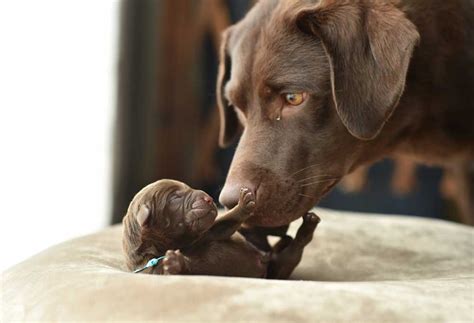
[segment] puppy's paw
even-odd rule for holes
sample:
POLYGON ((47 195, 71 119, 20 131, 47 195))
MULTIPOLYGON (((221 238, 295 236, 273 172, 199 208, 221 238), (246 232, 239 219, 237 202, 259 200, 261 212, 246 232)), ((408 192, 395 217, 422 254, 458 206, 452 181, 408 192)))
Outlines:
POLYGON ((303 217, 303 222, 306 223, 311 223, 318 224, 321 220, 316 214, 312 212, 307 212, 303 217))
POLYGON ((163 260, 163 274, 166 275, 175 275, 183 273, 185 268, 184 257, 179 250, 168 250, 165 255, 165 257, 163 260))
POLYGON ((250 189, 243 187, 240 192, 239 205, 247 211, 247 212, 252 213, 255 208, 256 203, 255 200, 255 195, 250 189))
POLYGON ((312 239, 313 235, 313 234, 317 226, 320 221, 320 218, 315 214, 311 212, 306 214, 303 217, 303 222, 297 232, 295 239, 295 241, 298 245, 303 246, 307 245, 312 239))

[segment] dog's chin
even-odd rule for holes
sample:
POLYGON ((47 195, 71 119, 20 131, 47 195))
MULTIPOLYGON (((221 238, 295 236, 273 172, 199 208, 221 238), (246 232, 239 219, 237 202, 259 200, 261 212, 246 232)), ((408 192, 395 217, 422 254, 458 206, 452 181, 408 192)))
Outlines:
POLYGON ((210 229, 214 223, 217 216, 217 209, 214 207, 207 208, 195 208, 190 211, 187 216, 189 220, 187 224, 190 230, 195 233, 202 233, 210 229))
POLYGON ((304 195, 297 193, 295 195, 289 196, 284 200, 278 200, 276 204, 265 205, 262 203, 257 202, 257 207, 254 212, 254 215, 246 221, 246 224, 253 226, 271 227, 275 227, 287 225, 305 215, 312 208, 337 184, 338 179, 326 184, 318 187, 313 191, 304 192, 304 195), (288 209, 287 205, 295 205, 290 209, 288 209), (295 204, 293 201, 299 201, 295 204))
POLYGON ((303 209, 301 210, 296 210, 290 214, 286 213, 276 213, 278 212, 271 213, 267 211, 258 212, 253 216, 247 219, 245 223, 251 226, 272 227, 277 227, 287 225, 297 219, 304 215, 306 211, 303 209))

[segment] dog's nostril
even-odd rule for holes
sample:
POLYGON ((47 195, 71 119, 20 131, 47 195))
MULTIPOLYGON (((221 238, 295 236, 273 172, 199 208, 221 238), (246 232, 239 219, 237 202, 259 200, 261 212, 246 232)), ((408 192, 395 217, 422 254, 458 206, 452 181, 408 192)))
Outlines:
POLYGON ((209 196, 204 196, 203 199, 207 204, 211 205, 213 203, 213 199, 209 196))

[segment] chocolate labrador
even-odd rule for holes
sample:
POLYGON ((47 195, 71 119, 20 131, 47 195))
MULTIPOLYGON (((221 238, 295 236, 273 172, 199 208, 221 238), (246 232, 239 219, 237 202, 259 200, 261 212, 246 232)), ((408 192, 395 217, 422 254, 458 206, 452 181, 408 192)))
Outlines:
POLYGON ((473 184, 474 134, 474 2, 470 0, 349 0, 296 0, 292 1, 260 0, 244 19, 224 32, 217 92, 221 119, 220 146, 227 146, 241 135, 220 199, 223 205, 231 209, 238 201, 240 186, 248 187, 255 192, 257 201, 255 215, 246 222, 250 225, 273 227, 285 225, 304 214, 345 175, 362 165, 373 162, 386 156, 409 155, 422 161, 460 170, 461 178, 466 184, 465 192, 471 196, 470 206, 473 211, 474 191, 473 184))
POLYGON ((311 241, 319 219, 314 213, 307 213, 303 218, 303 222, 298 230, 294 239, 285 235, 272 247, 262 250, 238 233, 242 223, 252 215, 255 207, 255 194, 244 187, 239 191, 239 202, 234 208, 216 219, 217 209, 211 197, 202 191, 193 189, 183 183, 172 180, 160 180, 143 188, 133 199, 123 220, 123 246, 127 267, 131 270, 146 271, 153 274, 172 274, 233 276, 280 279, 288 278, 300 261, 305 247, 311 241), (151 260, 162 256, 162 260, 149 268, 145 265, 151 260))

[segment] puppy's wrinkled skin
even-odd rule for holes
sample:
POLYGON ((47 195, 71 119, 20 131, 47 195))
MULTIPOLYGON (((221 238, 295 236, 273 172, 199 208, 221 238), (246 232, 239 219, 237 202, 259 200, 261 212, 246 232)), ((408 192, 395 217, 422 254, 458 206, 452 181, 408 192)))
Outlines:
MULTIPOLYGON (((242 223, 252 216, 256 205, 254 193, 246 188, 241 189, 238 205, 217 219, 217 209, 211 198, 206 193, 191 188, 183 183, 171 180, 160 180, 142 189, 133 199, 123 220, 123 247, 128 268, 132 270, 143 267, 152 257, 166 256, 158 266, 148 270, 148 272, 158 274, 194 274, 228 276, 257 277, 277 278, 281 279, 288 278, 301 259, 304 247, 311 241, 315 229, 320 220, 315 214, 307 214, 295 238, 285 236, 286 229, 278 234, 284 236, 274 249, 267 244, 264 249, 258 248, 236 231, 241 228, 242 223)), ((261 241, 266 241, 268 233, 252 232, 261 241)))
MULTIPOLYGON (((257 202, 254 216, 246 223, 269 227, 285 225, 304 214, 345 175, 359 167, 387 156, 406 155, 431 164, 438 164, 452 169, 461 168, 471 173, 474 156, 474 6, 473 0, 349 0, 294 0, 290 1, 260 0, 243 20, 228 29, 223 36, 217 92, 221 121, 220 144, 226 146, 241 135, 220 199, 222 204, 231 209, 237 202, 239 188, 245 186, 255 191, 257 202), (305 93, 305 101, 295 107, 284 100, 286 93, 305 93)), ((473 185, 466 188, 474 197, 473 185)), ((469 215, 474 214, 474 200, 469 215)))

